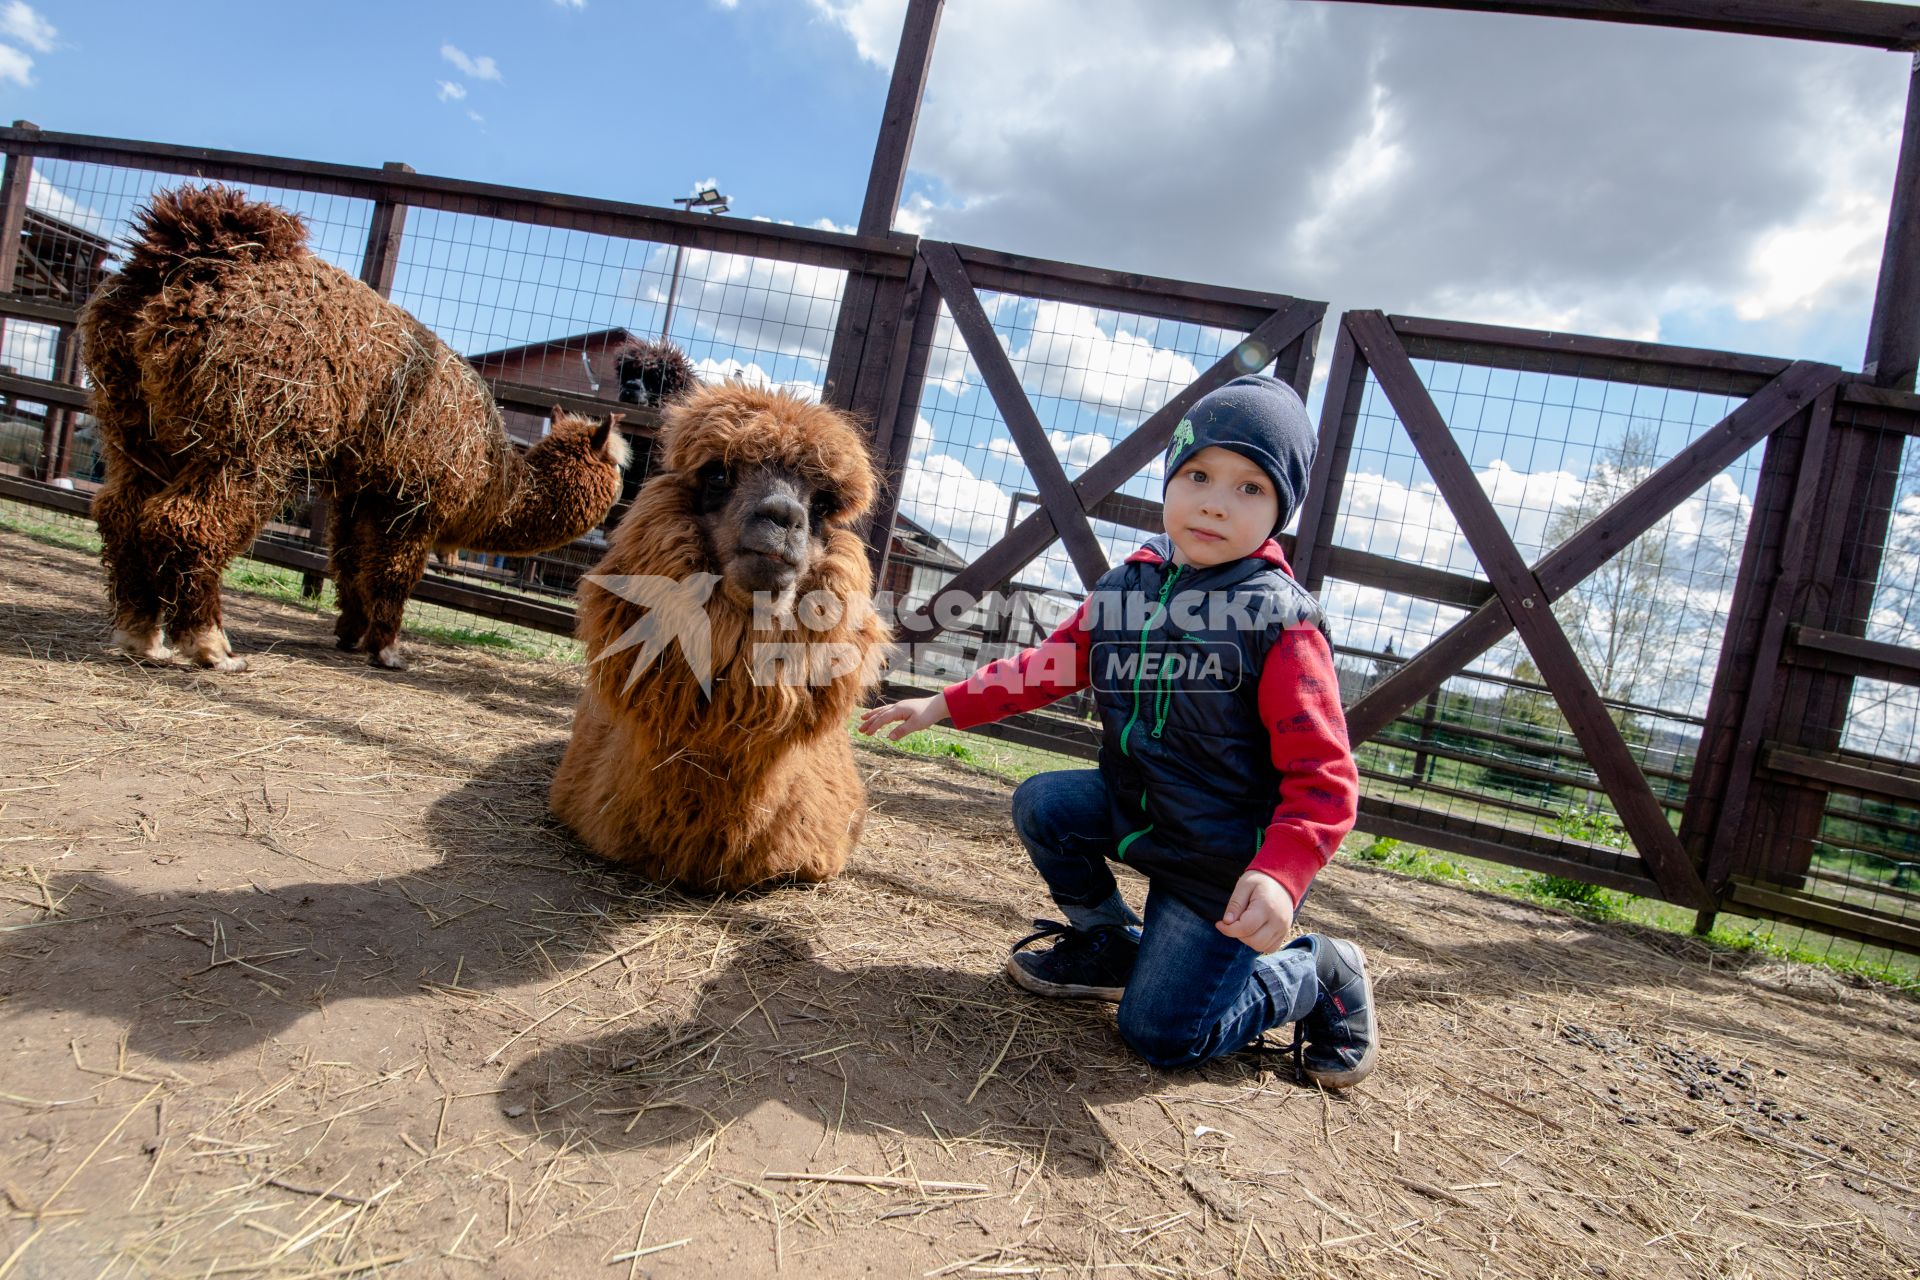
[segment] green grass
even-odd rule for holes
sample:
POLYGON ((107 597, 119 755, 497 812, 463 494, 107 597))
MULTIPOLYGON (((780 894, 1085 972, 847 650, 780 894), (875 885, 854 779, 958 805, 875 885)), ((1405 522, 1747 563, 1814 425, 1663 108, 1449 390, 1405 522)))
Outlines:
POLYGON ((856 731, 859 718, 857 714, 849 720, 849 731, 857 746, 883 753, 895 753, 923 758, 942 758, 955 760, 1015 783, 1039 773, 1065 769, 1083 769, 1092 767, 1091 761, 942 727, 925 729, 897 742, 879 736, 869 737, 856 731))
MULTIPOLYGON (((1696 917, 1692 910, 1567 878, 1530 873, 1490 861, 1438 852, 1388 838, 1375 838, 1357 833, 1349 837, 1340 855, 1355 862, 1429 881, 1474 888, 1560 910, 1597 922, 1644 926, 1692 936, 1696 917)), ((1724 952, 1817 966, 1846 976, 1868 980, 1920 997, 1920 956, 1831 937, 1799 926, 1722 913, 1702 941, 1724 952)))

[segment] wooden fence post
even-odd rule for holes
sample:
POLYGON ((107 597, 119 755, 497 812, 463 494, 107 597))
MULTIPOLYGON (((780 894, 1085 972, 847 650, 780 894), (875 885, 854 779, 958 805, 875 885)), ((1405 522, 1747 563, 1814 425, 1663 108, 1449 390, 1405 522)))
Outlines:
MULTIPOLYGON (((380 198, 373 207, 359 278, 385 298, 390 295, 397 268, 406 220, 406 205, 380 198)), ((316 487, 309 520, 309 545, 326 554, 331 517, 331 504, 325 492, 316 487)), ((318 600, 326 575, 317 571, 308 571, 302 577, 303 598, 318 600)), ((414 173, 413 167, 403 162, 388 161, 382 167, 389 172, 414 173)))
MULTIPOLYGON (((883 505, 868 522, 869 555, 878 572, 890 540, 900 478, 894 471, 903 465, 909 450, 879 436, 913 430, 914 414, 898 417, 903 380, 891 368, 896 359, 923 359, 924 348, 896 340, 916 323, 919 298, 911 295, 908 280, 850 272, 846 281, 824 379, 823 398, 829 403, 859 415, 876 429, 875 460, 882 468, 883 505)), ((909 0, 857 229, 862 236, 888 236, 899 201, 944 0, 909 0)), ((908 377, 903 382, 917 393, 919 378, 908 377)))
MULTIPOLYGON (((32 157, 9 151, 0 178, 0 292, 15 293, 18 262, 33 165, 32 157)), ((42 478, 47 478, 48 446, 43 439, 40 467, 42 478)), ((7 319, 0 315, 0 352, 4 351, 7 319)), ((16 129, 38 129, 31 121, 14 120, 16 129)), ((49 406, 49 425, 51 421, 51 406, 49 406)))

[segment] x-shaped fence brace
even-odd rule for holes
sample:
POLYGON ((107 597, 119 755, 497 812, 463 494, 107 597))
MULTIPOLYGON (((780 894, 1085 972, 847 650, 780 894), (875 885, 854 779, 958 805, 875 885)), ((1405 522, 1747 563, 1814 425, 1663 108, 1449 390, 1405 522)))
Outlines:
MULTIPOLYGON (((1496 594, 1375 687, 1347 711, 1348 731, 1355 744, 1371 738, 1510 633, 1517 630, 1655 882, 1670 900, 1707 909, 1711 896, 1549 606, 1648 530, 1739 456, 1831 391, 1843 376, 1836 367, 1806 362, 1793 364, 1534 566, 1526 563, 1418 374, 1388 317, 1376 310, 1346 313, 1341 338, 1352 347, 1336 354, 1334 373, 1355 358, 1371 371, 1426 466, 1496 594)), ((1303 516, 1300 567, 1326 548, 1309 547, 1306 515, 1319 512, 1318 502, 1303 516)), ((1315 477, 1323 498, 1328 479, 1324 473, 1315 477)))
MULTIPOLYGON (((1012 578, 1058 538, 1064 543, 1084 586, 1090 588, 1109 566, 1088 514, 1164 450, 1178 422, 1199 398, 1243 372, 1235 351, 1221 358, 1074 480, 1069 479, 978 296, 959 254, 951 244, 923 241, 919 250, 930 281, 947 308, 1033 479, 1042 504, 919 608, 902 619, 903 640, 924 643, 946 628, 937 620, 944 601, 963 596, 970 602, 1012 578)), ((1293 298, 1254 328, 1242 344, 1255 343, 1280 353, 1321 322, 1326 304, 1293 298)))

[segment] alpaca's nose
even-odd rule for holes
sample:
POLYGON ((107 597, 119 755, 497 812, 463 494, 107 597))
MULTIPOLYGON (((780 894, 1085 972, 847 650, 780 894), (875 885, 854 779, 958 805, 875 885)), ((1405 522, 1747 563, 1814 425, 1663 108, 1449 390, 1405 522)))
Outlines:
POLYGON ((785 532, 794 532, 806 528, 808 516, 807 509, 792 497, 785 494, 769 494, 753 510, 754 519, 766 520, 785 532))

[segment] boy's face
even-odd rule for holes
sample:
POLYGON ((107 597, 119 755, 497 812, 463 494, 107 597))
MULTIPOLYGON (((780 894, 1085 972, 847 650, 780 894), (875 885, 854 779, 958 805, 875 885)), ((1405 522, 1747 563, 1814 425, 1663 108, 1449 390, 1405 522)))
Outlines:
POLYGON ((1268 538, 1279 515, 1279 501, 1272 481, 1258 465, 1234 450, 1210 445, 1185 460, 1167 485, 1164 500, 1165 526, 1175 548, 1175 563, 1205 568, 1249 556, 1268 538))

